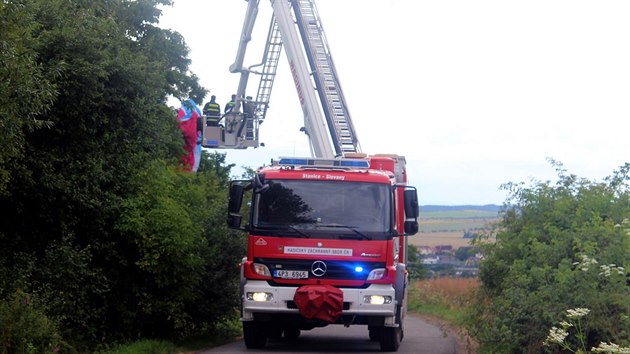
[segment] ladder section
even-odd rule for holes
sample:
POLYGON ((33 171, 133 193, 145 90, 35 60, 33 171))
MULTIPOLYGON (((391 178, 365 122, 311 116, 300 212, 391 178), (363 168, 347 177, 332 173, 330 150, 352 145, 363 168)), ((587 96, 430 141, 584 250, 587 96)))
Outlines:
POLYGON ((265 119, 268 106, 270 101, 270 97, 283 45, 280 30, 274 15, 272 17, 265 49, 264 51, 262 62, 263 66, 257 93, 256 98, 256 108, 255 113, 256 121, 261 122, 265 119))
POLYGON ((359 142, 354 129, 328 46, 322 25, 313 0, 290 0, 295 13, 298 26, 313 75, 314 80, 322 105, 331 137, 337 154, 341 155, 351 152, 360 152, 359 142))

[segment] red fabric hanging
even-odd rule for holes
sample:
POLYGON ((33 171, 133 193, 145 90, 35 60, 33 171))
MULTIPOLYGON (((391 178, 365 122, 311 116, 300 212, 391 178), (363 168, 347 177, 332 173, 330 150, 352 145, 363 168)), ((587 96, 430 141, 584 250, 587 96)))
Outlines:
POLYGON ((328 285, 306 285, 297 289, 294 297, 294 301, 303 317, 310 319, 316 318, 333 324, 341 316, 343 309, 343 292, 338 288, 328 285))

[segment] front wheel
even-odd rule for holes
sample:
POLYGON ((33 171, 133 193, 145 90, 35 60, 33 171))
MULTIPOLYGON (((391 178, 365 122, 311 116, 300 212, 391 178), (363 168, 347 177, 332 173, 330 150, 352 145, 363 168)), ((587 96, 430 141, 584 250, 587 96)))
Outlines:
POLYGON ((380 341, 381 337, 382 329, 382 327, 374 326, 368 326, 369 336, 370 340, 375 342, 380 341))
POLYGON ((380 334, 380 341, 381 351, 394 352, 398 350, 400 343, 404 337, 404 333, 402 317, 401 313, 402 309, 400 305, 397 308, 396 321, 397 327, 382 327, 380 334))
POLYGON ((293 341, 297 339, 300 335, 301 333, 300 329, 294 328, 285 328, 284 331, 284 336, 286 340, 293 341))
POLYGON ((380 341, 381 351, 394 352, 398 350, 402 336, 402 329, 399 327, 383 327, 381 332, 380 341))
POLYGON ((251 349, 260 349, 264 347, 266 343, 267 338, 265 328, 260 323, 253 321, 244 321, 243 324, 243 330, 244 340, 246 348, 251 349))

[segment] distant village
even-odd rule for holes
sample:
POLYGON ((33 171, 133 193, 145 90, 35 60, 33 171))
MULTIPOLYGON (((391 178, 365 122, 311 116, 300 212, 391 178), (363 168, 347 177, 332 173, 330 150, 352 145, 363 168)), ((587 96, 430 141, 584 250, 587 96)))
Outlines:
POLYGON ((426 246, 416 246, 410 245, 410 252, 415 252, 415 254, 409 254, 408 268, 411 279, 422 279, 438 277, 477 277, 479 270, 479 263, 483 256, 474 247, 460 247, 456 249, 450 245, 426 246))
MULTIPOLYGON (((456 246, 451 244, 445 239, 445 244, 434 244, 430 246, 422 245, 410 245, 408 267, 411 278, 420 279, 439 277, 476 277, 479 272, 479 264, 483 256, 476 247, 466 246, 456 246)), ((487 227, 487 222, 495 220, 501 207, 497 205, 474 206, 470 205, 452 206, 425 205, 420 208, 424 218, 421 222, 421 229, 428 233, 462 232, 461 234, 464 239, 473 239, 478 231, 483 230, 487 227)))

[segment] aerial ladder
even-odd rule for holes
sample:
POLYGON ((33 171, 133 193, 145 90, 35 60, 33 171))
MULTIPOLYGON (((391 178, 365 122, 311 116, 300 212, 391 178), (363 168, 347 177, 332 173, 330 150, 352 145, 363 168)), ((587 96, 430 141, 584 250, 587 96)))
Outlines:
POLYGON ((247 46, 250 41, 258 13, 260 0, 247 0, 248 6, 235 61, 230 67, 230 72, 241 74, 236 95, 237 102, 233 111, 223 117, 220 124, 212 125, 205 124, 202 145, 211 148, 242 149, 265 145, 259 142, 259 129, 267 114, 272 88, 283 47, 284 47, 304 118, 303 130, 309 138, 312 156, 325 158, 340 157, 353 153, 360 153, 360 146, 343 93, 314 0, 270 0, 273 10, 265 48, 261 62, 245 68, 244 62, 247 46), (255 99, 246 95, 246 91, 250 74, 259 76, 259 84, 255 99))

